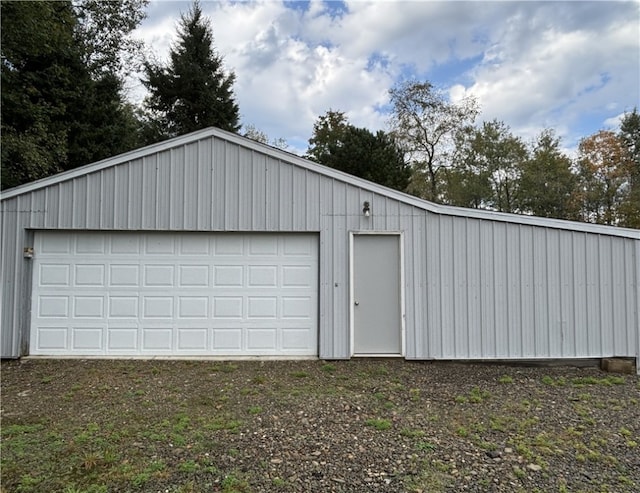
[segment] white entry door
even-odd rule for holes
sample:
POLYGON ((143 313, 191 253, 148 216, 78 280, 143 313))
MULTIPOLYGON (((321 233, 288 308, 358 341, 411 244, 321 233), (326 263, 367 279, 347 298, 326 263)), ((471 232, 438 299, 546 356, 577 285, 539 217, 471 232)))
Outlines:
POLYGON ((302 356, 317 355, 318 309, 318 236, 310 234, 162 233, 95 232, 36 232, 33 272, 30 355, 123 355, 302 356))
POLYGON ((353 354, 357 356, 399 356, 403 354, 401 275, 400 235, 354 234, 352 246, 352 292, 353 354))

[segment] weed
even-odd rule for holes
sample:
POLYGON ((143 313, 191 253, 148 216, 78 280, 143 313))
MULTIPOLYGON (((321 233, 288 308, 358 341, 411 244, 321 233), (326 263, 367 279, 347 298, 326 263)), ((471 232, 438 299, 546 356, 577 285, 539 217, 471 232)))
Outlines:
POLYGON ((284 479, 277 477, 272 479, 272 485, 277 488, 282 488, 286 486, 288 484, 287 483, 284 479))
POLYGON ((305 371, 297 371, 293 373, 292 372, 292 376, 296 378, 305 378, 309 377, 309 373, 305 371))
POLYGON ((513 379, 511 376, 507 375, 503 375, 498 381, 502 384, 508 384, 513 383, 513 379))
POLYGON ((632 432, 628 429, 626 427, 622 427, 618 430, 621 435, 626 437, 631 436, 632 432))
POLYGON ((413 401, 418 401, 420 398, 421 391, 417 388, 412 388, 409 390, 410 398, 413 401))
POLYGON ((469 433, 467 429, 463 426, 459 426, 456 430, 456 434, 459 436, 464 438, 469 436, 469 433))
POLYGON ((466 397, 462 395, 459 395, 455 397, 455 402, 461 404, 465 403, 468 401, 467 397, 466 397))
POLYGON ((143 486, 151 479, 151 475, 147 472, 141 472, 134 476, 131 481, 133 485, 139 488, 143 486))
POLYGON ((514 466, 513 469, 514 474, 517 478, 522 479, 526 477, 526 473, 524 470, 517 466, 514 466))
POLYGON ((252 381, 256 384, 261 385, 265 383, 266 383, 266 377, 265 377, 261 375, 257 375, 259 376, 255 376, 252 381))
POLYGON ((387 419, 379 418, 373 418, 365 421, 366 425, 374 428, 380 431, 389 429, 392 425, 391 421, 387 419))
POLYGON ((638 447, 638 442, 634 440, 627 440, 626 443, 627 447, 631 448, 635 448, 638 447))
POLYGON ((248 410, 249 414, 255 415, 258 414, 262 412, 262 408, 259 406, 250 406, 248 410))
POLYGON ((188 460, 179 464, 178 469, 180 472, 187 473, 195 473, 200 467, 198 463, 192 460, 188 460))
POLYGON ((425 432, 421 430, 411 429, 407 428, 403 428, 400 433, 403 436, 411 438, 419 438, 424 436, 425 432))
POLYGON ((230 473, 225 477, 221 483, 223 493, 243 493, 249 491, 249 483, 239 475, 235 473, 230 473))
POLYGON ((333 364, 329 363, 326 363, 322 365, 321 370, 328 373, 333 373, 336 371, 337 367, 333 364))
POLYGON ((426 441, 419 441, 415 446, 416 449, 422 451, 432 451, 436 449, 436 445, 430 442, 426 441))

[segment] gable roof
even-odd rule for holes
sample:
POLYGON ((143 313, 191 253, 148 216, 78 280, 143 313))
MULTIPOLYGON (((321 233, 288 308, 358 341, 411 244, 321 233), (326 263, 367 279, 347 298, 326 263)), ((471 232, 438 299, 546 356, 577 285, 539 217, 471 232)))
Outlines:
POLYGON ((640 240, 640 230, 555 219, 506 213, 436 204, 377 184, 332 168, 327 167, 293 154, 217 128, 211 127, 154 144, 32 182, 1 192, 0 199, 2 201, 38 190, 69 180, 138 159, 179 146, 214 137, 227 141, 308 170, 398 201, 435 214, 464 217, 519 224, 630 238, 640 240))

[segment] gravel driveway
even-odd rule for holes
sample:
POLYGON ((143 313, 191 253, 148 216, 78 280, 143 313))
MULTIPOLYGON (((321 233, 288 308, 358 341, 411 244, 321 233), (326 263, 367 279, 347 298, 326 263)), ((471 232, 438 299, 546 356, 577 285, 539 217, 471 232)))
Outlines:
POLYGON ((2 363, 2 491, 62 491, 68 493, 120 491, 169 492, 272 492, 432 492, 445 491, 564 492, 640 492, 640 382, 637 376, 605 373, 595 368, 513 366, 416 362, 393 360, 229 362, 186 361, 25 360, 2 363))

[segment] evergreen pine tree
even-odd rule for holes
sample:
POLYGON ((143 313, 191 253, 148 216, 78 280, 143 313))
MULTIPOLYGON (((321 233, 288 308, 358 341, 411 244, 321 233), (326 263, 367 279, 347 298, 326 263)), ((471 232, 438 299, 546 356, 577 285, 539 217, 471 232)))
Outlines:
POLYGON ((149 62, 145 64, 145 78, 143 82, 150 92, 145 102, 147 113, 148 140, 159 140, 176 136, 211 126, 234 132, 239 130, 239 110, 234 98, 232 87, 235 80, 234 72, 226 73, 223 69, 223 58, 214 50, 212 29, 209 21, 203 14, 199 4, 196 0, 187 15, 182 14, 178 29, 178 40, 170 52, 170 60, 167 67, 149 62))

